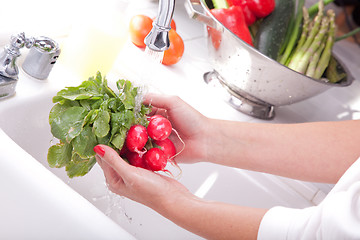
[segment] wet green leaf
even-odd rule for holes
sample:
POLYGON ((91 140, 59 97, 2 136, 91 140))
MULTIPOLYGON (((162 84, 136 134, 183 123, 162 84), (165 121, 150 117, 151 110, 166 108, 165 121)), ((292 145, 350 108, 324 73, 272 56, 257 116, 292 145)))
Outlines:
POLYGON ((92 157, 88 159, 83 159, 78 156, 79 155, 74 155, 73 160, 67 165, 65 169, 69 178, 77 177, 86 175, 92 168, 95 165, 96 161, 95 157, 92 157))
POLYGON ((54 136, 64 142, 66 142, 70 143, 72 139, 79 135, 82 129, 82 126, 87 113, 85 109, 81 107, 72 107, 67 109, 61 113, 55 118, 52 120, 51 127, 51 131, 53 135, 54 136))
POLYGON ((92 131, 92 129, 89 125, 83 128, 83 129, 77 137, 76 136, 72 142, 72 143, 74 151, 82 158, 87 158, 91 157, 95 155, 95 153, 93 149, 97 144, 97 140, 95 135, 92 131))
POLYGON ((110 123, 109 125, 110 119, 110 115, 108 111, 104 110, 100 110, 94 123, 94 131, 96 136, 101 138, 106 136, 110 130, 110 123))
POLYGON ((60 143, 55 145, 54 145, 49 148, 47 158, 49 166, 52 167, 60 168, 65 166, 70 162, 72 153, 72 148, 71 144, 65 143, 60 143))
POLYGON ((115 134, 111 141, 112 144, 118 149, 122 149, 123 145, 124 144, 127 132, 127 129, 125 128, 121 128, 119 132, 115 134))

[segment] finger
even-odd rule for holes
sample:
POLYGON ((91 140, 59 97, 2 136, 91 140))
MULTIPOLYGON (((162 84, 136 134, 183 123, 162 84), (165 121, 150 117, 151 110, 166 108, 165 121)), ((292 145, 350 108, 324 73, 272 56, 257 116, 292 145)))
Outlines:
POLYGON ((167 109, 168 110, 173 108, 179 105, 179 103, 181 100, 179 97, 161 94, 149 93, 146 95, 145 95, 143 103, 146 105, 151 105, 156 107, 159 108, 167 109))
POLYGON ((153 107, 151 113, 150 111, 149 116, 160 115, 166 118, 168 117, 167 114, 167 110, 159 108, 153 107))
POLYGON ((94 150, 97 154, 98 157, 100 157, 100 161, 101 165, 100 166, 105 170, 110 171, 108 172, 112 171, 107 169, 108 165, 110 167, 121 176, 126 176, 129 171, 130 164, 129 166, 119 155, 115 150, 108 146, 104 145, 97 145, 94 149, 94 150))
POLYGON ((98 163, 102 169, 103 170, 106 181, 109 188, 112 192, 115 192, 119 194, 122 190, 124 186, 124 182, 120 175, 111 167, 97 155, 96 154, 96 159, 98 163))
POLYGON ((121 190, 124 185, 124 181, 121 175, 120 175, 110 166, 105 162, 103 162, 103 168, 105 177, 108 184, 108 186, 110 186, 115 189, 120 190, 121 190))

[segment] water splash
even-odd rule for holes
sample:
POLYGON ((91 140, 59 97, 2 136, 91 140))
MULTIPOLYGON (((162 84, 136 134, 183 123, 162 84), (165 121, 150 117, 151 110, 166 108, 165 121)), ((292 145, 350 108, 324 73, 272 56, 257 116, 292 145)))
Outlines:
MULTIPOLYGON (((144 96, 148 93, 148 88, 151 84, 152 77, 151 76, 150 77, 148 72, 141 72, 141 85, 137 86, 138 88, 138 93, 136 97, 135 98, 135 113, 139 112, 141 109, 141 105, 143 101, 144 96)), ((148 60, 152 63, 158 64, 162 64, 161 63, 163 59, 164 53, 163 51, 155 51, 147 47, 145 49, 145 55, 147 59, 148 60)))
POLYGON ((145 49, 145 55, 151 60, 157 63, 161 63, 163 60, 164 55, 164 51, 155 51, 147 47, 145 49))
POLYGON ((129 223, 132 223, 132 217, 127 214, 125 209, 124 202, 124 197, 118 195, 114 193, 109 190, 107 185, 105 181, 104 185, 106 190, 105 193, 98 196, 93 196, 91 199, 95 206, 98 204, 104 204, 107 206, 106 207, 103 211, 105 215, 116 221, 120 222, 122 221, 120 220, 125 218, 129 223))
POLYGON ((140 112, 141 110, 142 103, 144 99, 144 96, 147 94, 148 90, 147 85, 140 85, 142 86, 138 86, 138 92, 135 98, 135 107, 134 109, 136 114, 140 112))

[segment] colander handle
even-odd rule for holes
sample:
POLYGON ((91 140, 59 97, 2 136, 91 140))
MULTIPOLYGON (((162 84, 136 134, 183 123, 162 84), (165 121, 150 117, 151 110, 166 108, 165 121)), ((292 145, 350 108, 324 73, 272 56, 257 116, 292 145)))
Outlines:
POLYGON ((216 22, 210 17, 198 11, 194 8, 194 5, 201 5, 201 4, 200 0, 186 0, 185 3, 185 8, 190 18, 197 20, 205 24, 210 27, 216 28, 216 22))

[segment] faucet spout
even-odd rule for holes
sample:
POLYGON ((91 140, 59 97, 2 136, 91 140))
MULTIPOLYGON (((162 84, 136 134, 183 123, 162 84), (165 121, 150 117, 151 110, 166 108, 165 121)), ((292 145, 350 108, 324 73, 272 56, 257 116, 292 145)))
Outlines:
POLYGON ((145 43, 151 50, 161 52, 166 50, 169 48, 170 44, 168 33, 171 28, 171 22, 175 6, 175 0, 159 0, 159 4, 158 13, 156 19, 153 23, 153 27, 152 29, 145 39, 145 43))

